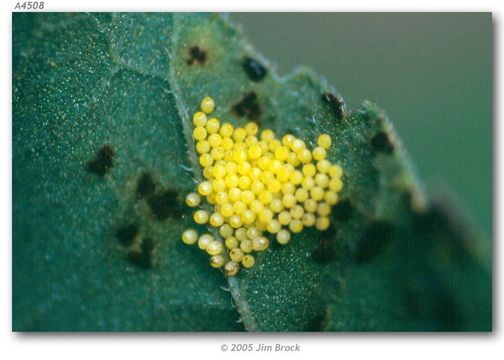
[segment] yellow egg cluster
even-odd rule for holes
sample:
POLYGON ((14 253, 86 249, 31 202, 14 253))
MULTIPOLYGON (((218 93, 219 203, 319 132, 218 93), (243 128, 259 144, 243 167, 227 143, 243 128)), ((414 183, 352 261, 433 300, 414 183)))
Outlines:
POLYGON ((224 245, 209 234, 198 235, 196 231, 191 229, 185 231, 182 236, 183 243, 196 244, 211 256, 210 263, 212 267, 223 268, 228 277, 235 275, 241 266, 248 268, 254 266, 255 259, 251 253, 269 248, 269 240, 265 233, 274 234, 278 243, 285 245, 291 240, 291 233, 300 233, 304 227, 314 227, 321 231, 328 229, 330 222, 329 216, 332 206, 338 202, 338 193, 343 189, 342 168, 326 159, 326 153, 331 145, 331 137, 326 134, 319 135, 316 147, 310 151, 304 141, 288 133, 279 139, 272 130, 266 129, 260 132, 256 123, 250 122, 243 127, 234 128, 230 123, 221 123, 216 117, 209 117, 215 106, 213 99, 207 96, 201 103, 201 110, 193 115, 193 136, 205 180, 199 183, 196 192, 187 195, 186 202, 189 207, 199 207, 203 196, 214 209, 211 214, 201 209, 194 212, 194 221, 198 224, 206 224, 219 229, 224 245))

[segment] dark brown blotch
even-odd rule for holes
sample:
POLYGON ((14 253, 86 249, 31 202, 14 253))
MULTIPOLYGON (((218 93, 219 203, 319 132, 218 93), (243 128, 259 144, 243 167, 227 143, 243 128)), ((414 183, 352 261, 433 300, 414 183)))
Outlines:
POLYGON ((390 139, 389 135, 385 132, 382 131, 373 136, 371 140, 371 145, 374 151, 377 152, 385 153, 389 154, 393 152, 394 150, 394 146, 390 139))
POLYGON ((374 259, 385 251, 388 245, 394 237, 394 228, 389 222, 383 221, 374 221, 368 226, 360 240, 357 243, 357 245, 355 257, 357 262, 368 262, 374 259))
POLYGON ((267 72, 266 68, 260 63, 256 60, 250 57, 247 56, 243 58, 242 65, 245 71, 250 79, 255 82, 259 82, 260 81, 266 76, 267 72))
POLYGON ((144 269, 148 269, 152 268, 152 254, 154 247, 154 241, 150 238, 144 238, 140 245, 140 251, 136 250, 131 250, 128 254, 128 260, 132 263, 140 268, 144 269))
POLYGON ((235 115, 239 117, 245 117, 251 120, 257 121, 260 126, 259 120, 261 113, 260 105, 259 104, 257 95, 254 91, 250 91, 244 95, 233 105, 232 110, 235 115))
POLYGON ((338 221, 346 221, 350 219, 352 215, 353 211, 353 207, 351 203, 348 199, 345 199, 340 201, 335 205, 334 205, 331 211, 331 216, 333 220, 338 221))
POLYGON ((196 64, 202 66, 206 63, 207 59, 207 51, 197 45, 193 46, 189 49, 189 57, 187 60, 187 64, 191 66, 196 64))
POLYGON ((137 183, 136 193, 138 198, 140 199, 151 196, 155 192, 156 188, 156 185, 154 181, 152 176, 148 173, 142 173, 137 183))
POLYGON ((86 165, 86 170, 89 172, 102 177, 112 168, 113 164, 113 159, 115 154, 112 148, 108 145, 103 145, 98 151, 94 159, 89 161, 86 165))
POLYGON ((344 100, 339 95, 328 92, 327 92, 322 95, 322 98, 323 102, 329 106, 331 110, 334 114, 336 119, 339 120, 343 119, 346 114, 346 106, 344 100))
POLYGON ((180 216, 182 212, 181 205, 179 200, 177 191, 169 189, 155 194, 149 197, 147 200, 149 206, 156 219, 163 220, 170 216, 175 217, 180 216))
POLYGON ((133 224, 128 224, 121 227, 117 229, 116 234, 115 234, 120 244, 126 247, 132 245, 139 231, 139 227, 138 224, 131 223, 133 224))

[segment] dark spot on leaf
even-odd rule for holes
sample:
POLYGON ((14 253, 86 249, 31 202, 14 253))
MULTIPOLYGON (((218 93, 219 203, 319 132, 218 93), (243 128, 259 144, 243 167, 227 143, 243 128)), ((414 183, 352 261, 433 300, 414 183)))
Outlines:
POLYGON ((232 112, 239 117, 246 117, 251 120, 258 121, 261 114, 260 106, 259 105, 257 95, 254 91, 251 91, 238 100, 232 108, 232 112))
POLYGON ((119 228, 116 232, 116 236, 122 246, 129 246, 133 243, 135 238, 137 235, 139 230, 139 226, 136 224, 129 224, 119 228))
POLYGON ((436 204, 431 204, 428 209, 424 212, 416 214, 413 218, 413 224, 416 231, 426 232, 433 233, 438 233, 444 231, 449 225, 446 216, 441 207, 436 204))
POLYGON ((199 65, 203 65, 206 63, 207 57, 207 51, 201 48, 197 45, 194 46, 192 46, 189 50, 189 57, 187 60, 187 64, 191 66, 195 64, 199 65))
POLYGON ((181 210, 179 201, 177 196, 177 192, 173 190, 168 190, 155 194, 149 197, 147 201, 151 210, 155 216, 159 220, 163 220, 170 216, 178 217, 181 213, 181 210))
POLYGON ((353 208, 349 200, 345 199, 340 201, 335 205, 333 206, 331 214, 332 218, 337 221, 346 221, 350 219, 352 215, 353 209, 353 208))
POLYGON ((322 99, 324 103, 328 104, 331 110, 335 115, 337 120, 341 120, 346 114, 346 106, 342 98, 338 95, 328 92, 327 92, 322 95, 322 99))
MULTIPOLYGON (((319 237, 317 245, 313 251, 311 255, 314 261, 324 264, 328 263, 336 259, 336 251, 335 251, 332 238, 327 237, 327 233, 322 233, 319 237)), ((329 232, 334 235, 334 230, 329 232)))
POLYGON ((254 59, 250 57, 246 56, 243 60, 242 64, 245 71, 249 77, 252 81, 256 82, 260 81, 266 76, 267 72, 266 68, 260 63, 254 59))
POLYGON ((149 173, 142 173, 137 183, 137 187, 136 192, 139 199, 150 196, 155 192, 156 186, 152 177, 149 173))
POLYGON ((394 234, 393 227, 390 223, 383 221, 374 221, 368 226, 363 235, 357 244, 356 255, 356 260, 359 262, 367 262, 372 260, 383 252, 387 247, 387 246, 392 239, 394 234))
POLYGON ((462 259, 474 251, 472 245, 474 237, 474 231, 470 224, 466 219, 467 215, 461 212, 454 205, 446 199, 434 197, 431 203, 427 209, 423 211, 413 213, 413 234, 420 235, 419 239, 431 243, 437 250, 432 252, 444 258, 462 259))
POLYGON ((144 238, 141 244, 141 249, 142 253, 146 253, 151 254, 154 248, 154 243, 152 239, 150 238, 144 238))
POLYGON ((147 255, 141 252, 131 250, 128 254, 128 260, 133 264, 143 269, 148 269, 152 268, 151 258, 150 255, 147 255))
POLYGON ((113 149, 108 145, 105 145, 101 148, 100 148, 95 158, 87 163, 86 166, 87 171, 97 175, 103 177, 113 165, 113 161, 114 153, 113 149))
POLYGON ((152 238, 144 238, 140 246, 140 251, 133 250, 128 253, 128 260, 135 265, 143 269, 148 269, 152 268, 152 252, 154 248, 154 244, 152 238))
POLYGON ((371 145, 373 149, 375 152, 392 153, 394 149, 394 146, 390 140, 390 139, 387 133, 383 132, 380 132, 374 136, 371 140, 371 145))

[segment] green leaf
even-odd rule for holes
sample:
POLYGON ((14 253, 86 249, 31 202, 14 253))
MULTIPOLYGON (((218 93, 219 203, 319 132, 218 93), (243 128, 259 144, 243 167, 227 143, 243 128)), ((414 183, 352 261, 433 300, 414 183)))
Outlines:
POLYGON ((334 89, 304 67, 283 79, 243 38, 242 33, 217 14, 20 14, 16 13, 13 20, 13 330, 22 331, 342 331, 491 330, 491 260, 482 237, 461 225, 466 219, 425 195, 386 115, 375 105, 366 101, 358 110, 347 112, 334 89), (256 266, 230 279, 208 265, 208 257, 196 248, 184 246, 180 240, 181 231, 192 224, 191 213, 182 200, 201 178, 191 133, 190 115, 205 95, 211 95, 217 103, 216 116, 237 125, 253 120, 282 134, 289 131, 312 143, 321 131, 334 137, 329 159, 341 164, 346 173, 341 202, 333 209, 333 226, 327 232, 305 231, 284 247, 275 244, 258 256, 256 266), (250 61, 261 65, 265 73, 250 68, 250 61))

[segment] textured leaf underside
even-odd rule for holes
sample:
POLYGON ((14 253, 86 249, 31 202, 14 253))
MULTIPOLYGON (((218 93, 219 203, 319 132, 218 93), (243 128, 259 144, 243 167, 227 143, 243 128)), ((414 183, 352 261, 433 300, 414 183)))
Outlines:
POLYGON ((347 112, 333 88, 304 67, 282 79, 244 39, 242 33, 217 14, 14 14, 13 67, 13 329, 22 331, 340 331, 491 330, 491 269, 483 240, 461 225, 466 221, 442 202, 429 199, 422 190, 386 115, 374 104, 366 101, 359 109, 347 112), (208 255, 180 243, 182 229, 192 225, 191 212, 184 204, 184 197, 201 177, 191 135, 191 115, 206 94, 216 99, 216 116, 237 126, 252 120, 281 134, 290 132, 312 143, 322 131, 334 137, 328 158, 344 167, 345 186, 328 231, 304 230, 287 247, 274 246, 257 257, 257 266, 229 279, 208 265, 208 255), (256 77, 247 66, 247 59, 259 63, 266 73, 256 77))

